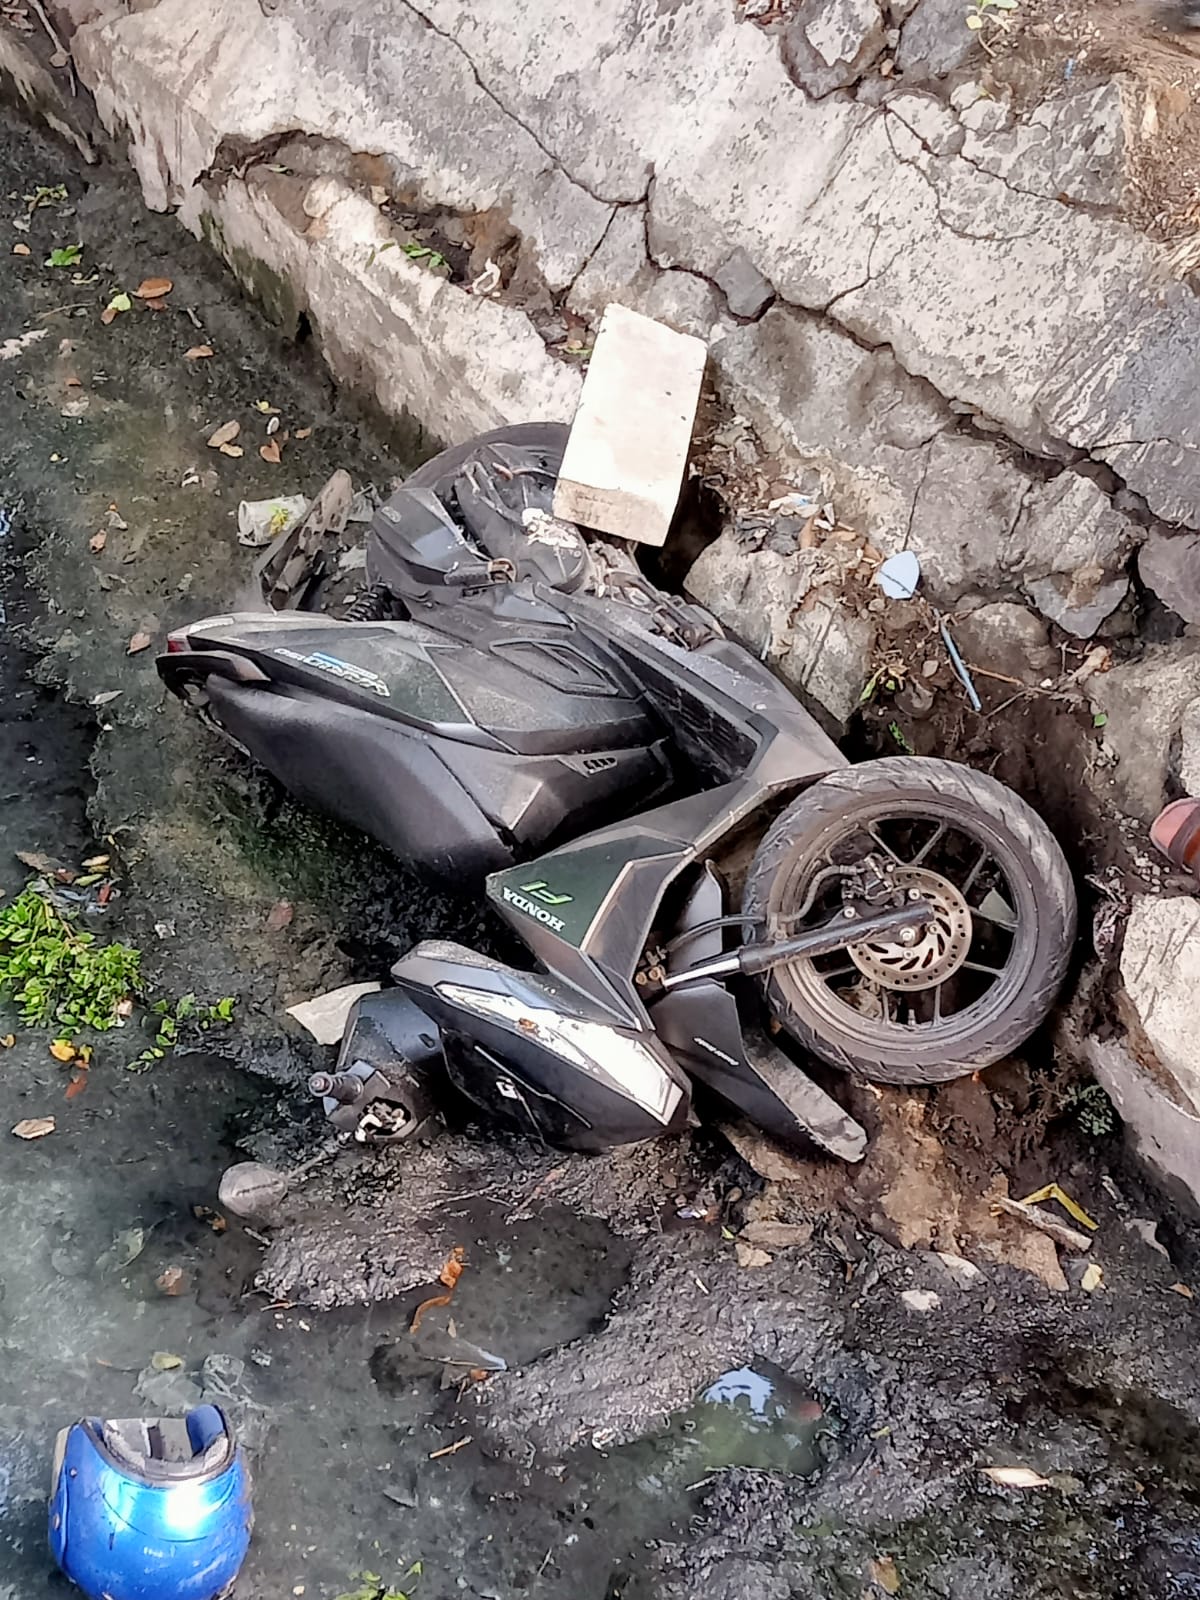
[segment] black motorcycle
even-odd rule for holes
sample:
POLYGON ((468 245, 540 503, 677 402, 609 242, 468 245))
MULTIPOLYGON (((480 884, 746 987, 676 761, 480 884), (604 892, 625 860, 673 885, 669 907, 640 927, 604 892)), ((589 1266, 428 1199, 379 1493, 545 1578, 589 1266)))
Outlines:
POLYGON ((681 1129, 691 1120, 693 1087, 701 1084, 773 1135, 858 1160, 865 1132, 801 1067, 806 1055, 883 1084, 936 1084, 982 1068, 1016 1049, 1045 1017, 1066 971, 1075 929, 1074 888, 1057 842, 1024 802, 992 778, 951 762, 897 756, 853 767, 784 686, 705 612, 653 585, 629 548, 555 520, 550 505, 567 429, 540 424, 501 430, 429 461, 377 511, 366 544, 367 585, 341 618, 318 611, 348 504, 349 481, 335 476, 301 523, 266 552, 257 572, 272 611, 207 618, 173 635, 158 667, 165 682, 300 798, 373 835, 398 856, 465 889, 482 888, 532 952, 525 970, 442 940, 421 943, 394 966, 395 987, 361 1002, 348 1027, 338 1072, 313 1079, 333 1121, 365 1141, 404 1139, 422 1123, 440 1071, 475 1105, 553 1145, 591 1152, 681 1129))

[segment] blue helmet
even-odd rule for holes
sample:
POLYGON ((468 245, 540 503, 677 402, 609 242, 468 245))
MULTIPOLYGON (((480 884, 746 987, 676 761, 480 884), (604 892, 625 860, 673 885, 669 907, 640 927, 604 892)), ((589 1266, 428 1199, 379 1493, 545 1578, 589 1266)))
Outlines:
POLYGON ((64 1573, 92 1600, 217 1600, 230 1592, 249 1547, 252 1523, 250 1474, 222 1410, 204 1404, 180 1419, 83 1420, 58 1433, 49 1508, 49 1540, 52 1554, 64 1573))

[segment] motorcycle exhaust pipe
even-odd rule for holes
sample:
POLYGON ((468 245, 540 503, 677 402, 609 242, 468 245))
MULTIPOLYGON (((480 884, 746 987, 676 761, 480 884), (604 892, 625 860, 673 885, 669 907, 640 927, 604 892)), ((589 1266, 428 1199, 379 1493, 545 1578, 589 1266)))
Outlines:
POLYGON ((801 956, 811 958, 862 943, 895 938, 902 942, 906 930, 917 932, 933 918, 933 909, 926 901, 917 901, 851 918, 844 915, 789 939, 767 943, 745 945, 731 953, 662 979, 661 989, 669 990, 691 982, 737 975, 757 975, 801 956))

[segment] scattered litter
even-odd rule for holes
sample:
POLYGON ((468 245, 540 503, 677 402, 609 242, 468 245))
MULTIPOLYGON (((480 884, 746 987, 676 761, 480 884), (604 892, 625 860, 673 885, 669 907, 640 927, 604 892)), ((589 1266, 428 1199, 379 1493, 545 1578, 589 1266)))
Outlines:
POLYGON ((10 1033, 0 1037, 0 1047, 9 1048, 13 1048, 16 1043, 16 1036, 10 1033))
POLYGON ((270 931, 280 931, 287 928, 294 919, 294 906, 289 900, 280 900, 272 908, 265 920, 266 928, 270 931))
POLYGON ((131 638, 127 646, 127 655, 133 655, 141 652, 149 648, 153 641, 152 636, 145 632, 137 632, 131 638))
POLYGON ((92 697, 88 704, 95 708, 99 708, 111 703, 124 692, 119 690, 106 690, 98 693, 92 697))
POLYGON ((49 330, 45 328, 31 330, 19 336, 5 340, 0 345, 0 360, 10 360, 16 358, 26 349, 46 336, 49 330))
MULTIPOLYGON (((266 432, 268 437, 274 436, 280 430, 280 420, 278 415, 272 415, 268 420, 266 426, 266 432)), ((283 442, 286 442, 288 436, 285 432, 283 442)))
POLYGON ((224 1233, 227 1229, 227 1222, 223 1215, 205 1205, 197 1204, 192 1206, 193 1215, 198 1220, 207 1222, 212 1230, 217 1233, 224 1233))
POLYGON ((364 570, 366 565, 366 546, 358 545, 343 550, 339 556, 338 563, 338 574, 347 574, 351 572, 364 570))
POLYGON ((1031 1468, 1020 1466, 989 1466, 981 1469, 982 1473, 992 1481, 1004 1487, 1019 1489, 1032 1489, 1052 1487, 1051 1481, 1031 1468))
POLYGON ((1086 1292, 1091 1293, 1104 1287, 1103 1271, 1099 1265, 1093 1262, 1086 1269, 1081 1280, 1081 1288, 1086 1292))
POLYGON ((89 541, 89 549, 92 553, 97 554, 101 553, 105 548, 107 541, 107 530, 101 530, 91 537, 89 541))
POLYGON ((271 464, 279 464, 281 459, 281 447, 278 440, 272 438, 258 447, 258 452, 261 459, 271 464))
POLYGON ((97 1269, 102 1272, 110 1272, 119 1271, 133 1262, 144 1250, 148 1236, 147 1230, 139 1226, 133 1226, 116 1234, 110 1247, 98 1259, 96 1263, 97 1269))
POLYGON ((27 257, 31 255, 31 248, 26 244, 20 241, 12 246, 12 254, 18 256, 27 257))
POLYGON ((1181 1282, 1177 1282, 1169 1286, 1170 1291, 1190 1300, 1195 1298, 1194 1293, 1189 1286, 1181 1282))
POLYGON ((53 1133, 56 1128, 56 1119, 52 1116, 21 1120, 11 1130, 16 1137, 28 1141, 40 1139, 53 1133))
POLYGON ((56 858, 51 857, 41 852, 29 851, 15 851, 15 858, 36 873, 63 883, 73 883, 78 875, 75 870, 56 858))
POLYGON ((1047 1200, 1055 1200, 1082 1226, 1093 1232, 1098 1231, 1098 1224, 1056 1183, 1052 1182, 1025 1197, 1021 1203, 1025 1205, 1035 1205, 1047 1200))
POLYGON ((241 431, 240 422, 234 418, 219 427, 207 438, 207 445, 211 448, 218 449, 236 439, 241 431))
POLYGON ((1064 1248, 1079 1253, 1084 1253, 1090 1249, 1091 1241, 1087 1236, 1059 1221, 1029 1202, 1014 1201, 1006 1197, 998 1197, 993 1200, 991 1208, 994 1214, 1001 1212, 1038 1229, 1064 1248))
POLYGON ((267 545, 281 535, 290 531, 304 515, 309 505, 308 498, 302 495, 292 495, 256 501, 241 501, 238 508, 238 539, 241 544, 256 548, 267 545))
POLYGON ((103 325, 110 325, 119 314, 131 311, 132 302, 128 293, 120 292, 112 297, 105 308, 101 313, 100 319, 103 325))
POLYGON ((977 712, 982 712, 982 703, 968 669, 952 638, 945 620, 939 617, 938 622, 939 630, 948 653, 951 663, 965 690, 972 708, 977 712))
POLYGON ((181 1369, 184 1364, 183 1359, 173 1353, 165 1352, 154 1352, 151 1358, 150 1365, 154 1371, 163 1372, 181 1369))
POLYGON ((869 1565, 870 1579, 885 1593, 891 1596, 897 1595, 901 1588, 901 1579, 894 1559, 889 1556, 872 1559, 869 1565))
POLYGON ((52 1042, 48 1049, 53 1058, 61 1063, 68 1063, 74 1060, 76 1055, 75 1045, 67 1040, 58 1039, 52 1042))
POLYGON ((460 1367, 468 1371, 497 1372, 508 1370, 507 1363, 503 1358, 458 1335, 452 1320, 447 1330, 430 1324, 413 1340, 418 1354, 424 1359, 441 1363, 449 1367, 460 1367))
POLYGON ((356 1002, 366 994, 378 992, 382 986, 378 981, 343 986, 288 1008, 287 1013, 311 1034, 320 1044, 333 1045, 340 1042, 344 1034, 350 1010, 356 1002))
POLYGON ((434 1460, 454 1455, 472 1442, 472 1436, 465 1436, 454 1444, 430 1453, 428 1460, 434 1460))
POLYGON ((133 292, 136 297, 144 300, 159 299, 170 293, 174 286, 173 281, 164 277, 147 278, 133 292))
POLYGON ((935 1292, 928 1290, 911 1289, 901 1292, 900 1299, 904 1306, 915 1313, 927 1314, 941 1307, 941 1298, 935 1292))
POLYGON ((274 407, 269 401, 261 399, 254 402, 254 409, 264 415, 274 415, 278 414, 278 408, 274 407))
POLYGON ((446 1260, 437 1278, 447 1289, 447 1294, 428 1298, 417 1307, 409 1330, 414 1336, 418 1331, 422 1320, 427 1311, 450 1303, 457 1283, 464 1269, 464 1246, 455 1246, 446 1260))
POLYGON ((236 458, 241 458, 244 454, 244 448, 238 445, 227 443, 223 443, 217 447, 220 453, 229 457, 236 458))
POLYGON ((191 361, 211 358, 214 354, 214 348, 206 343, 190 347, 185 353, 184 359, 191 361))
POLYGON ((474 296, 486 297, 494 294, 501 284, 502 275, 499 266, 489 257, 483 269, 477 277, 469 286, 469 292, 474 296))
POLYGON ((169 1297, 174 1297, 180 1294, 186 1285, 186 1274, 180 1266, 172 1265, 164 1269, 155 1280, 156 1286, 161 1293, 169 1297))
POLYGON ((155 922, 154 930, 158 938, 162 940, 176 936, 176 923, 172 918, 155 922))
POLYGON ((921 578, 921 566, 918 558, 913 551, 902 551, 886 559, 879 568, 875 576, 875 582, 889 599, 910 600, 915 597, 921 578))

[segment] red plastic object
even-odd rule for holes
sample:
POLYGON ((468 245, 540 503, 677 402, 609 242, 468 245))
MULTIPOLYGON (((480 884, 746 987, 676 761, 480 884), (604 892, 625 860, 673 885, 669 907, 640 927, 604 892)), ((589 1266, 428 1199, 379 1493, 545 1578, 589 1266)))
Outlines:
POLYGON ((1200 799, 1187 798, 1170 803, 1153 823, 1150 830, 1151 842, 1177 867, 1190 872, 1200 883, 1200 799))

